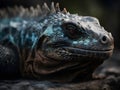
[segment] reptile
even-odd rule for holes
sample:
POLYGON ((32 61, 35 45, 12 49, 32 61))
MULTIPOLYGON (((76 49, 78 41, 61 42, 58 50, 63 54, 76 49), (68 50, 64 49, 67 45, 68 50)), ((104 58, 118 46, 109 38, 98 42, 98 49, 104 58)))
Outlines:
POLYGON ((1 77, 19 76, 19 75, 25 78, 41 80, 47 80, 57 82, 70 82, 76 80, 80 81, 85 80, 92 78, 92 74, 95 69, 105 60, 111 56, 114 48, 114 41, 112 36, 111 33, 106 31, 100 24, 97 18, 90 16, 81 16, 77 14, 70 14, 65 8, 61 11, 57 2, 56 6, 52 1, 50 9, 45 2, 42 6, 38 5, 35 7, 25 8, 21 6, 20 7, 14 6, 16 7, 9 7, 5 9, 1 9, 0 12, 0 73, 1 77))

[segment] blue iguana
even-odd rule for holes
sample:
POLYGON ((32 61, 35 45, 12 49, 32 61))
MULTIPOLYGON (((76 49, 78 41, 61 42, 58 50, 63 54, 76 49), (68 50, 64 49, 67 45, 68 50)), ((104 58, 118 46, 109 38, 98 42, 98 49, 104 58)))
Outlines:
POLYGON ((38 5, 35 7, 25 8, 21 6, 19 7, 16 6, 13 8, 8 7, 8 8, 0 10, 0 75, 9 77, 11 74, 11 76, 15 76, 19 75, 23 77, 35 79, 40 80, 47 80, 59 82, 68 82, 70 81, 87 79, 91 78, 92 74, 92 73, 96 68, 99 65, 106 59, 110 57, 112 54, 114 46, 114 41, 112 36, 111 33, 107 32, 99 23, 98 19, 94 17, 88 16, 80 16, 76 14, 71 14, 64 8, 62 12, 59 7, 59 4, 54 5, 54 3, 51 4, 51 8, 50 9, 45 2, 43 6, 42 6, 42 7, 38 5))

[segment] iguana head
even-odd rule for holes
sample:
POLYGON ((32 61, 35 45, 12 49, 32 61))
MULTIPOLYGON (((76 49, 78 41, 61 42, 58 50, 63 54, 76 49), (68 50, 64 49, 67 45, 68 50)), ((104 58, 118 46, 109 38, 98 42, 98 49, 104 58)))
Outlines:
POLYGON ((52 59, 57 60, 71 60, 76 61, 74 60, 88 59, 99 59, 103 60, 106 59, 112 55, 113 47, 113 38, 111 34, 112 33, 107 32, 99 23, 98 19, 88 16, 80 16, 76 14, 72 14, 59 12, 56 14, 54 14, 48 17, 48 22, 47 19, 44 21, 47 21, 47 24, 43 33, 44 39, 42 43, 42 49, 45 56, 52 59))
POLYGON ((42 28, 41 27, 41 32, 42 32, 39 38, 38 45, 37 43, 36 57, 32 64, 33 69, 28 69, 35 74, 33 74, 34 77, 42 79, 55 81, 60 82, 66 82, 74 80, 77 76, 77 81, 79 76, 80 79, 85 79, 91 77, 92 73, 97 66, 101 64, 104 60, 108 58, 112 55, 113 47, 114 47, 113 43, 113 39, 112 35, 108 32, 100 25, 98 20, 96 18, 88 16, 80 16, 76 14, 71 14, 65 11, 67 10, 65 8, 64 11, 60 11, 57 4, 56 10, 52 2, 51 11, 50 10, 45 3, 43 7, 46 9, 41 11, 45 12, 46 10, 46 14, 43 19, 38 20, 38 22, 42 28))

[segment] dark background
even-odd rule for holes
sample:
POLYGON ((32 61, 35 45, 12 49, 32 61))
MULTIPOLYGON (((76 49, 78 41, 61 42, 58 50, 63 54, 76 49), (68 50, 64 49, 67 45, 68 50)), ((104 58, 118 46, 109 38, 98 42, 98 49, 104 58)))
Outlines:
POLYGON ((114 37, 115 41, 115 48, 116 48, 120 49, 120 20, 119 22, 120 18, 120 0, 116 1, 118 0, 0 0, 0 8, 4 8, 8 6, 13 7, 11 6, 19 5, 17 6, 23 5, 25 7, 36 6, 38 4, 42 5, 44 3, 42 2, 47 2, 50 6, 50 2, 52 1, 61 3, 60 4, 62 10, 63 7, 66 7, 70 13, 78 13, 80 15, 84 15, 97 17, 99 20, 101 24, 106 30, 111 32, 114 37))

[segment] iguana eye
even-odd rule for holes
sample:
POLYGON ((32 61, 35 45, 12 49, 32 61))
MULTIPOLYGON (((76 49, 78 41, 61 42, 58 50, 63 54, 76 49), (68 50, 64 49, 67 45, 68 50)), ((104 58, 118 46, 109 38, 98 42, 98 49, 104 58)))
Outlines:
POLYGON ((70 38, 72 39, 76 39, 79 38, 81 33, 78 27, 78 26, 73 23, 64 23, 62 26, 63 30, 65 34, 66 35, 70 38))

